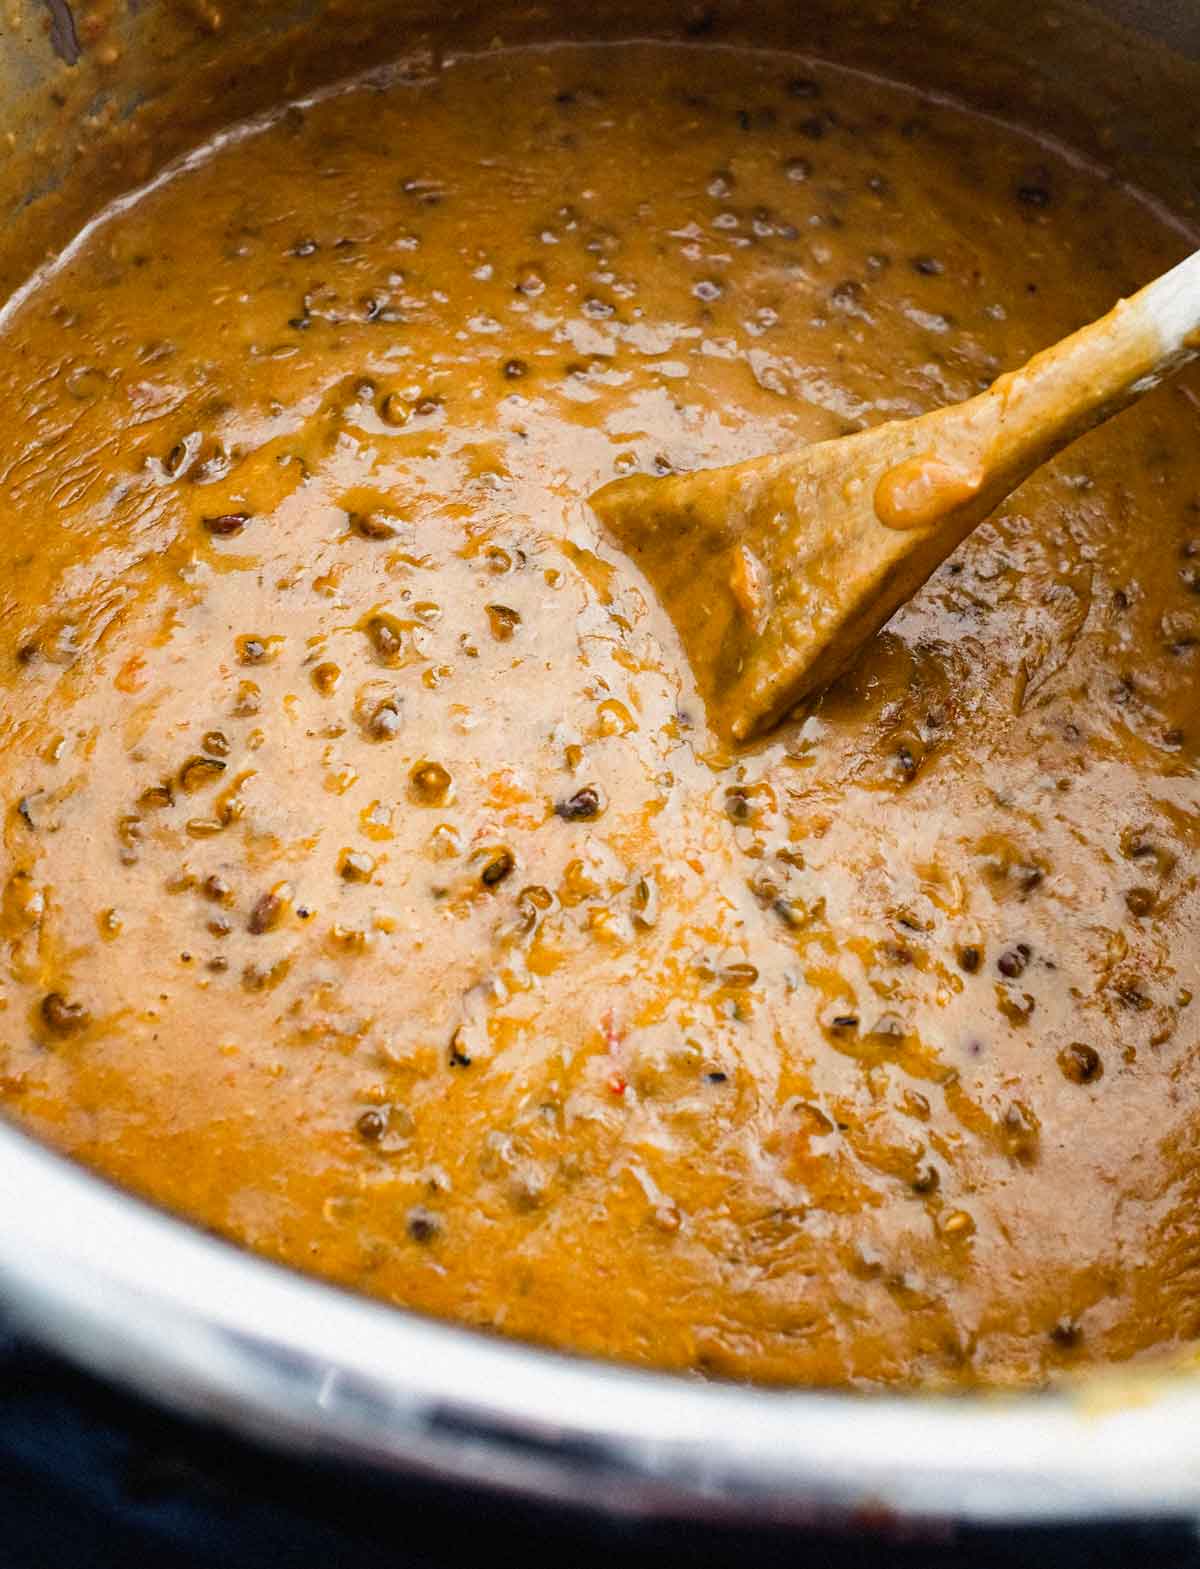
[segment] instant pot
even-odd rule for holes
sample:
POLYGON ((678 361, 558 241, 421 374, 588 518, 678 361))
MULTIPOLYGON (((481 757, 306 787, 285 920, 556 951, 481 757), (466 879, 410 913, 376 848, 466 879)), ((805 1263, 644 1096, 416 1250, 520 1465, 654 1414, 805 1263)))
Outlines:
MULTIPOLYGON (((645 1372, 516 1344, 385 1307, 258 1260, 132 1197, 0 1124, 0 1300, 17 1328, 89 1370, 174 1410, 326 1463, 479 1489, 635 1518, 929 1532, 985 1525, 1200 1520, 1200 1366, 1193 1357, 1106 1371, 1048 1393, 937 1396, 780 1391, 645 1372)), ((452 54, 564 38, 662 37, 785 48, 912 82, 1060 142, 1139 186, 1200 236, 1200 0, 1044 5, 1025 0, 635 0, 533 0, 236 0, 8 0, 0 24, 0 298, 9 298, 103 206, 146 184, 220 128, 349 75, 397 62, 424 73, 452 54)))

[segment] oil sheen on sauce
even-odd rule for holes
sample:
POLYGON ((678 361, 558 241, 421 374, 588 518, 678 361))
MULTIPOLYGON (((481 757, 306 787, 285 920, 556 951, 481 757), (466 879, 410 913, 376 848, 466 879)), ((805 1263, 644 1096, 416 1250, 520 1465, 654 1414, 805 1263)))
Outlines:
POLYGON ((2 325, 0 601, 0 1097, 6 1110, 60 1148, 255 1250, 402 1305, 559 1346, 709 1375, 860 1386, 1034 1381, 1185 1340, 1200 1329, 1198 982, 1200 456, 1197 377, 1160 391, 1042 471, 952 557, 834 689, 756 748, 725 752, 709 732, 670 625, 582 499, 615 474, 723 463, 961 400, 1166 268, 1189 248, 1129 193, 992 122, 820 64, 698 47, 628 46, 464 57, 429 78, 342 92, 224 145, 90 234, 2 325))

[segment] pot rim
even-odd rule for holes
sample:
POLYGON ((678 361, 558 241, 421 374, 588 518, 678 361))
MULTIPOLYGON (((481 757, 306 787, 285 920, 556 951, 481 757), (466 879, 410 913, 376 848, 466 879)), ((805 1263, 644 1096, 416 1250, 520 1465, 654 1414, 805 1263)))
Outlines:
POLYGON ((0 1126, 0 1301, 16 1326, 90 1370, 165 1405, 291 1451, 630 1515, 801 1525, 851 1524, 876 1529, 1200 1516, 1200 1380, 1178 1364, 1098 1374, 1066 1390, 1039 1394, 867 1395, 718 1384, 571 1356, 418 1316, 309 1278, 238 1249, 124 1192, 8 1125, 0 1126))

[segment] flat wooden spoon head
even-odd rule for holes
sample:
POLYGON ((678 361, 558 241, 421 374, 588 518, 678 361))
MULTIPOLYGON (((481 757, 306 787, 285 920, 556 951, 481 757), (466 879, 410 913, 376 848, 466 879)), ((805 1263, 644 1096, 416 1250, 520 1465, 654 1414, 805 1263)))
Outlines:
POLYGON ((1028 474, 1070 441, 1146 391, 1200 349, 1200 254, 969 402, 837 440, 722 468, 660 478, 633 476, 603 486, 590 500, 607 529, 643 570, 677 627, 715 728, 738 741, 764 728, 845 669, 861 647, 951 552, 1028 474))
MULTIPOLYGON (((910 480, 927 510, 968 506, 981 487, 978 472, 956 470, 943 457, 922 462, 904 443, 905 426, 895 424, 786 455, 662 479, 639 476, 614 482, 594 495, 591 503, 614 537, 641 567, 675 624, 715 728, 739 741, 768 724, 844 669, 862 645, 921 584, 951 547, 915 548, 942 536, 924 528, 921 539, 881 525, 874 502, 880 476, 916 459, 910 480)), ((960 532, 969 530, 974 517, 966 515, 960 532)))

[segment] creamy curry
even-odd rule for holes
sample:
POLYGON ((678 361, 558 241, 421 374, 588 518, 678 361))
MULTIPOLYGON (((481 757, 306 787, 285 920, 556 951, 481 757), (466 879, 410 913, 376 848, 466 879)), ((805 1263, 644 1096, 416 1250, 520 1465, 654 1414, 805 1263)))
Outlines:
POLYGON ((820 63, 715 48, 647 45, 497 52, 356 86, 231 134, 94 227, 6 313, 0 332, 0 795, 0 1101, 21 1123, 108 1175, 260 1253, 401 1305, 566 1348, 718 1376, 856 1386, 1028 1382, 1183 1341, 1200 1331, 1199 968, 1200 379, 1190 374, 1059 457, 970 538, 830 690, 756 746, 734 750, 711 730, 670 622, 585 501, 614 475, 691 469, 838 435, 966 397, 1185 255, 1188 236, 1102 172, 957 107, 820 63))

